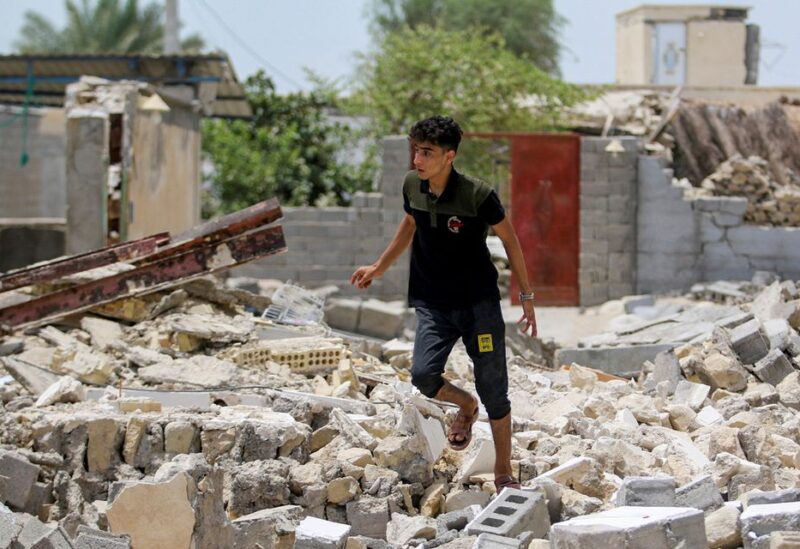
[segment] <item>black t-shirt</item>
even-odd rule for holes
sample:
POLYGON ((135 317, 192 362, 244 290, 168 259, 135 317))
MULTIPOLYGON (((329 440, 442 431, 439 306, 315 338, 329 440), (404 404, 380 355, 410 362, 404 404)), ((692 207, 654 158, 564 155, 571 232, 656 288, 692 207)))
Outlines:
POLYGON ((426 306, 447 309, 468 306, 485 299, 499 299, 498 276, 486 244, 487 228, 505 219, 505 211, 496 193, 487 183, 461 174, 453 169, 443 194, 437 198, 430 194, 429 181, 420 179, 413 170, 405 176, 403 191, 405 211, 414 217, 416 228, 412 246, 409 286, 409 305, 414 306, 426 306))

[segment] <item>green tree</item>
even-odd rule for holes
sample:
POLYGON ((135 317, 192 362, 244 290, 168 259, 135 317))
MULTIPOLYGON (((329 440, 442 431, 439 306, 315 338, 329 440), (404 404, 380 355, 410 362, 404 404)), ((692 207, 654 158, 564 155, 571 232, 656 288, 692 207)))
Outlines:
POLYGON ((377 134, 405 133, 413 122, 434 114, 445 113, 455 118, 469 131, 529 131, 559 128, 562 107, 583 99, 584 93, 580 88, 553 78, 508 50, 502 37, 497 34, 477 34, 468 30, 451 31, 422 25, 415 29, 405 28, 387 35, 376 53, 364 58, 352 104, 355 109, 371 117, 377 134))
POLYGON ((204 120, 202 138, 203 150, 215 168, 207 180, 208 192, 204 202, 204 215, 233 211, 276 195, 284 205, 338 205, 348 203, 351 192, 370 189, 375 165, 369 154, 363 162, 354 162, 349 158, 357 147, 360 136, 358 132, 341 123, 334 123, 328 115, 337 105, 336 92, 330 87, 318 84, 314 91, 278 95, 272 80, 261 71, 245 80, 245 89, 254 111, 252 120, 204 120))
POLYGON ((558 76, 559 33, 566 20, 554 10, 553 0, 373 0, 369 7, 369 15, 373 33, 379 41, 388 33, 395 32, 405 27, 416 29, 422 26, 436 26, 446 30, 464 30, 471 29, 486 33, 496 32, 503 36, 508 49, 517 55, 528 59, 545 72, 558 76))
MULTIPOLYGON (((157 3, 152 3, 140 8, 138 0, 97 0, 95 4, 88 0, 82 0, 79 4, 73 0, 65 0, 68 19, 66 26, 59 30, 42 14, 32 11, 25 12, 25 21, 20 31, 20 36, 15 45, 20 53, 159 53, 163 51, 163 7, 157 3)), ((184 52, 198 52, 204 48, 204 42, 198 34, 191 34, 180 43, 184 52)))

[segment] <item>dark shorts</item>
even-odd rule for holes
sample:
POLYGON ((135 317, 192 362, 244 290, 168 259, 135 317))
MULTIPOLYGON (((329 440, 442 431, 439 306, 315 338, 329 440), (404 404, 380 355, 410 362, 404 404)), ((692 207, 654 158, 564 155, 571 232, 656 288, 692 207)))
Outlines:
POLYGON ((442 377, 448 357, 457 340, 461 338, 473 363, 476 389, 490 419, 504 418, 510 411, 505 345, 505 327, 499 300, 486 300, 460 309, 447 310, 416 306, 417 326, 413 355, 412 382, 423 394, 431 398, 435 396, 444 384, 442 377))

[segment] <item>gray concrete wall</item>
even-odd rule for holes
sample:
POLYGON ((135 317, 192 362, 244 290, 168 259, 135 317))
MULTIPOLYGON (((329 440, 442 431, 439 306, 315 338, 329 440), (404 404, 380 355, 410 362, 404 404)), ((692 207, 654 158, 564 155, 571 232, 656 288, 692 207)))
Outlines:
POLYGON ((748 225, 743 222, 746 205, 745 198, 719 197, 683 200, 684 189, 672 183, 672 171, 664 168, 664 161, 651 157, 641 157, 639 161, 639 194, 637 276, 637 292, 644 293, 678 290, 686 291, 696 282, 725 279, 734 280, 748 280, 757 269, 776 272, 783 278, 800 279, 800 229, 794 228, 748 225))
POLYGON ((612 139, 584 137, 581 142, 579 288, 581 306, 593 305, 634 293, 636 266, 637 177, 638 139, 629 137, 617 138, 624 148, 624 152, 613 154, 605 151, 612 139))
POLYGON ((333 208, 283 208, 284 217, 280 222, 283 227, 289 252, 248 264, 234 270, 233 275, 294 281, 305 287, 314 288, 333 284, 340 288, 342 294, 375 297, 388 300, 406 299, 410 256, 406 252, 383 277, 375 281, 368 290, 360 291, 350 286, 349 279, 356 266, 374 263, 391 240, 404 213, 402 206, 402 180, 408 169, 408 143, 406 137, 390 137, 383 140, 382 169, 376 182, 377 192, 355 194, 351 207, 333 208))
POLYGON ((29 160, 25 166, 19 165, 24 139, 22 109, 18 107, 0 107, 0 218, 63 218, 66 214, 65 126, 63 109, 47 108, 31 108, 28 112, 27 148, 29 160))

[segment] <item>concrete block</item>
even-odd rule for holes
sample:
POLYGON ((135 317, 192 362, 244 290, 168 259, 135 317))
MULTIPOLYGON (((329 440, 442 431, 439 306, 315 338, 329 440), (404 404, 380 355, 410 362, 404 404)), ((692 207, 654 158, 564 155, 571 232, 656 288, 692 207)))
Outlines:
POLYGON ((389 520, 389 511, 388 502, 384 499, 380 499, 363 498, 356 501, 348 502, 346 506, 347 520, 352 528, 351 533, 355 536, 359 535, 381 539, 386 539, 386 530, 389 520))
POLYGON ((741 534, 745 549, 751 549, 768 546, 769 535, 775 531, 800 530, 800 501, 762 505, 749 505, 740 516, 741 534))
POLYGON ((563 348, 556 351, 555 360, 557 365, 570 365, 574 362, 580 365, 597 369, 615 375, 623 377, 635 377, 640 374, 645 361, 652 361, 660 353, 674 348, 674 344, 652 344, 650 345, 641 345, 610 347, 582 348, 563 348))
POLYGON ((5 452, 0 457, 0 475, 8 478, 3 484, 3 493, 0 493, 0 501, 18 509, 23 509, 27 502, 31 491, 38 477, 40 471, 40 467, 30 463, 23 457, 12 452, 5 452))
POLYGON ((783 379, 794 371, 794 369, 785 354, 780 349, 772 349, 763 358, 756 362, 752 369, 753 373, 762 381, 770 384, 774 386, 778 385, 783 379))
POLYGON ((676 507, 676 480, 671 477, 642 477, 630 476, 624 478, 616 496, 616 505, 620 507, 625 506, 658 507, 676 507))
POLYGON ((125 534, 116 534, 94 529, 82 525, 77 528, 77 536, 73 544, 75 549, 131 549, 131 544, 130 537, 125 534))
POLYGON ((312 517, 306 517, 301 521, 296 530, 295 535, 295 543, 294 547, 297 549, 340 549, 344 546, 351 529, 349 525, 332 522, 312 517))
POLYGON ((508 537, 514 537, 520 533, 528 531, 533 532, 535 537, 544 537, 550 528, 550 521, 548 509, 543 493, 506 488, 483 510, 468 524, 466 530, 468 535, 478 535, 482 533, 488 533, 508 537))
POLYGON ((800 489, 796 488, 788 488, 788 489, 769 491, 764 492, 754 491, 747 494, 746 499, 746 506, 755 505, 765 505, 800 501, 800 489))
POLYGON ((511 538, 487 533, 482 533, 477 538, 474 544, 472 545, 473 549, 521 549, 522 547, 521 541, 515 538, 511 538))
POLYGON ((706 540, 703 514, 700 510, 672 507, 621 507, 615 509, 574 518, 554 525, 550 532, 551 548, 556 549, 568 549, 590 547, 597 549, 621 549, 670 548, 682 547, 691 548, 706 548, 706 540))
POLYGON ((655 305, 655 298, 651 295, 632 295, 622 298, 622 302, 624 307, 625 313, 630 314, 634 314, 637 307, 650 307, 655 305))
POLYGON ((692 507, 708 513, 717 509, 723 505, 723 500, 721 494, 714 481, 712 475, 706 475, 692 481, 678 488, 675 493, 676 502, 676 506, 683 507, 692 507))
POLYGON ((769 350, 769 342, 762 331, 760 323, 756 318, 735 327, 729 331, 730 342, 733 349, 744 364, 754 364, 768 354, 769 350))

